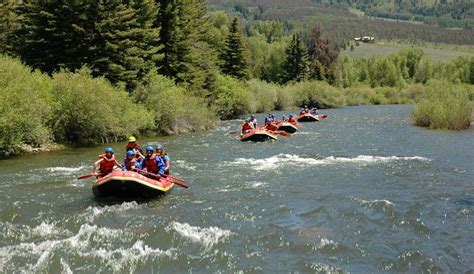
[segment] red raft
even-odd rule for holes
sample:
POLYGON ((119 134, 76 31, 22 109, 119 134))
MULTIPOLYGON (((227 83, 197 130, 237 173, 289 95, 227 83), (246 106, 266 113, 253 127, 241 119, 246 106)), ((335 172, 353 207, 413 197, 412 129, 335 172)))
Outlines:
POLYGON ((314 115, 310 113, 303 113, 299 115, 297 119, 299 123, 300 122, 315 122, 320 120, 318 116, 319 115, 314 115))
POLYGON ((165 194, 167 192, 175 185, 170 178, 162 178, 158 180, 149 178, 133 171, 113 171, 113 172, 96 180, 92 187, 93 192, 96 197, 105 197, 109 196, 120 197, 131 197, 150 198, 165 194))
POLYGON ((269 140, 277 140, 277 138, 276 134, 272 131, 268 130, 261 126, 256 129, 252 130, 245 134, 241 135, 240 140, 243 141, 248 141, 261 142, 269 140))
POLYGON ((288 122, 282 121, 277 124, 277 130, 284 131, 291 134, 295 133, 298 129, 294 124, 288 122))

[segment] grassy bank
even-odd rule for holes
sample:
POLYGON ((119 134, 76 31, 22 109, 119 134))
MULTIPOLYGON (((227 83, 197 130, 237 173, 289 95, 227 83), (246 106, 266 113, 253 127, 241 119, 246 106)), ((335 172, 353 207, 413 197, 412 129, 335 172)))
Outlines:
POLYGON ((37 71, 33 72, 16 59, 0 55, 0 155, 14 155, 23 152, 41 151, 60 144, 70 146, 83 146, 122 140, 131 134, 140 135, 172 134, 209 128, 217 121, 217 115, 204 104, 201 99, 188 95, 185 89, 175 85, 173 80, 151 73, 146 82, 130 95, 122 86, 114 86, 103 77, 93 78, 90 71, 85 68, 73 73, 64 71, 48 76, 37 71))
POLYGON ((469 97, 473 95, 472 87, 464 86, 454 86, 441 81, 433 81, 428 85, 427 90, 424 94, 423 98, 417 103, 415 108, 411 114, 416 125, 433 129, 463 130, 469 127, 472 121, 472 101, 469 101, 469 97))
POLYGON ((13 155, 18 153, 39 151, 57 144, 69 146, 83 146, 122 140, 131 134, 148 136, 179 133, 209 129, 220 119, 232 119, 248 113, 290 109, 307 104, 321 108, 336 108, 351 105, 386 104, 410 104, 419 103, 413 115, 416 124, 433 128, 459 129, 468 127, 472 119, 469 101, 474 101, 474 85, 468 84, 474 72, 474 62, 468 63, 469 59, 457 59, 448 64, 441 63, 429 71, 417 64, 411 78, 409 67, 396 56, 388 58, 364 60, 358 63, 343 58, 332 86, 326 81, 309 80, 281 85, 255 79, 244 81, 220 74, 216 75, 214 92, 206 97, 197 97, 184 86, 176 85, 174 80, 152 72, 131 94, 120 85, 113 85, 103 77, 92 78, 90 70, 84 68, 74 73, 62 71, 50 76, 31 69, 16 59, 0 55, 0 155, 13 155))
POLYGON ((423 46, 404 43, 399 43, 383 41, 379 41, 375 43, 361 43, 357 46, 349 47, 345 50, 341 52, 341 55, 356 58, 369 58, 373 56, 386 56, 397 53, 401 50, 413 48, 421 48, 431 61, 438 62, 450 61, 459 57, 474 57, 474 49, 469 46, 459 46, 443 44, 438 45, 427 43, 423 46))

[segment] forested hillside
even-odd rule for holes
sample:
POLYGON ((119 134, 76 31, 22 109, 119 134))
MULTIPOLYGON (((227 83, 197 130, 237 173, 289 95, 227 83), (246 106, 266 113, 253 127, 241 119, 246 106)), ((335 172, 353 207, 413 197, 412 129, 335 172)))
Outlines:
POLYGON ((267 6, 274 5, 282 7, 285 6, 292 6, 296 9, 300 9, 302 6, 306 6, 306 13, 310 13, 317 10, 312 3, 324 6, 346 10, 350 8, 357 9, 369 16, 374 16, 393 19, 418 21, 433 25, 450 28, 457 27, 457 28, 472 29, 474 26, 474 2, 470 0, 308 0, 290 1, 274 0, 248 1, 238 0, 234 1, 218 0, 211 0, 210 3, 214 5, 225 6, 232 3, 244 6, 267 6))
MULTIPOLYGON (((471 8, 463 12, 463 20, 453 19, 445 20, 458 22, 454 25, 438 24, 429 18, 423 19, 426 24, 400 20, 386 20, 375 17, 361 16, 349 11, 348 8, 352 6, 357 8, 356 2, 350 1, 336 1, 320 4, 307 0, 269 0, 247 1, 239 0, 233 1, 211 0, 207 2, 211 10, 222 10, 239 13, 249 21, 275 19, 284 21, 287 29, 297 29, 303 24, 321 23, 325 29, 332 31, 328 33, 333 39, 340 41, 349 37, 364 35, 370 35, 375 36, 379 39, 395 39, 402 40, 412 43, 430 42, 439 43, 474 45, 474 31, 472 27, 473 17, 472 13, 474 2, 460 2, 471 8), (448 29, 444 27, 458 27, 464 29, 448 29), (350 5, 343 3, 354 2, 350 5)), ((369 8, 365 8, 367 15, 377 16, 369 8)), ((421 20, 413 15, 410 20, 421 20)), ((447 16, 440 16, 435 18, 441 20, 447 16)), ((460 6, 460 10, 467 9, 460 6)), ((407 19, 401 17, 397 19, 407 19)), ((364 1, 369 3, 372 1, 364 1)))

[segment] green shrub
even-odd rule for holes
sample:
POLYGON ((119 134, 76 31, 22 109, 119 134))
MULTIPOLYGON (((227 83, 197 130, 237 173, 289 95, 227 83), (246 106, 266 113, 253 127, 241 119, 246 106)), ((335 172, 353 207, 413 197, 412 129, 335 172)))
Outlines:
POLYGON ((275 109, 276 104, 278 100, 277 91, 279 87, 275 84, 268 83, 264 81, 262 81, 255 79, 253 79, 247 82, 251 91, 252 91, 254 99, 254 105, 256 112, 268 112, 275 109))
POLYGON ((472 110, 468 95, 464 86, 460 85, 454 85, 446 81, 431 81, 428 87, 426 97, 418 103, 412 113, 412 117, 418 126, 425 126, 434 129, 452 129, 457 130, 464 129, 469 127, 472 119, 472 110))
POLYGON ((146 80, 147 84, 139 86, 135 92, 135 96, 138 101, 143 103, 152 115, 155 123, 155 131, 159 133, 170 134, 175 134, 180 132, 193 131, 210 127, 216 119, 214 114, 207 108, 203 99, 189 95, 186 89, 182 87, 176 86, 173 80, 153 72, 149 74, 146 80))
POLYGON ((130 134, 135 134, 142 130, 152 127, 153 123, 151 116, 144 108, 139 105, 132 103, 126 91, 122 88, 112 86, 108 81, 103 78, 91 78, 89 69, 82 69, 76 73, 64 72, 58 73, 53 76, 53 93, 55 101, 52 127, 56 141, 75 145, 92 144, 100 142, 104 142, 115 141, 123 138, 130 134))
POLYGON ((346 98, 346 101, 347 105, 361 105, 370 104, 371 102, 371 98, 375 96, 375 90, 371 88, 368 86, 360 86, 356 87, 351 87, 343 90, 346 98))
POLYGON ((344 106, 346 104, 345 100, 345 96, 343 92, 335 87, 331 86, 327 83, 322 81, 309 81, 305 82, 301 82, 295 83, 288 85, 285 89, 287 93, 289 93, 292 98, 294 98, 295 105, 300 106, 304 105, 315 106, 319 108, 335 108, 344 106))
POLYGON ((217 78, 216 87, 216 94, 214 94, 214 100, 213 102, 217 110, 218 115, 222 119, 227 119, 236 118, 243 114, 251 112, 255 112, 255 107, 252 102, 252 93, 249 88, 245 83, 238 80, 229 76, 219 75, 217 78))
POLYGON ((26 144, 34 147, 38 147, 51 141, 51 132, 47 125, 52 116, 51 103, 51 85, 49 77, 38 72, 31 72, 30 68, 23 65, 19 60, 4 56, 0 56, 0 155, 16 154, 22 151, 22 145, 26 144))

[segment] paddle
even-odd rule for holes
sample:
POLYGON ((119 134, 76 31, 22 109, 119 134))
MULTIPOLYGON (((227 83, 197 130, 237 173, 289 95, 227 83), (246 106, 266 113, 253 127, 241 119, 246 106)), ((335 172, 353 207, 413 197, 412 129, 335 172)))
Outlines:
MULTIPOLYGON (((134 169, 133 170, 135 171, 142 174, 158 179, 160 179, 165 176, 152 173, 147 172, 142 170, 134 169)), ((183 182, 178 182, 174 180, 173 180, 173 184, 174 183, 179 186, 185 188, 189 188, 189 186, 183 182)), ((174 177, 170 177, 170 178, 174 179, 174 177)), ((167 176, 169 176, 168 174, 167 176)))
POLYGON ((77 178, 78 180, 85 179, 92 177, 98 176, 101 174, 94 173, 90 173, 92 174, 88 174, 80 176, 77 178))

